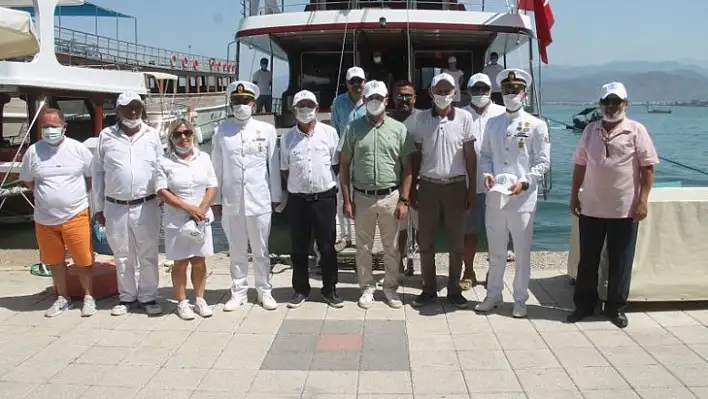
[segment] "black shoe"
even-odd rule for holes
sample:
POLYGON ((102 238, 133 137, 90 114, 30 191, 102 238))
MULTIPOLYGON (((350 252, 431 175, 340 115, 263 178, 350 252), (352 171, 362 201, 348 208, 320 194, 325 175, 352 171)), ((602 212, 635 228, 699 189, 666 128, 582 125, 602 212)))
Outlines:
POLYGON ((434 302, 437 298, 437 294, 433 294, 425 292, 423 292, 413 301, 412 306, 417 307, 422 307, 430 303, 434 302))
POLYGON ((407 267, 404 274, 406 275, 404 276, 414 276, 414 272, 415 273, 413 265, 411 265, 407 267))
POLYGON ((328 305, 334 308, 342 308, 344 305, 342 297, 338 295, 338 294, 335 290, 334 292, 327 294, 323 294, 324 300, 328 305))
POLYGON ((613 313, 605 313, 605 315, 609 320, 610 322, 619 328, 623 329, 627 327, 628 325, 628 320, 624 312, 615 312, 613 313))
POLYGON ((460 309, 464 309, 468 307, 468 302, 466 298, 461 294, 453 294, 447 296, 447 300, 454 306, 460 309))
POLYGON ((592 315, 593 314, 577 309, 567 316, 566 321, 569 323, 575 323, 580 321, 592 315))
POLYGON ((295 292, 297 293, 294 293, 287 305, 287 307, 292 309, 300 307, 307 299, 308 298, 306 295, 302 294, 295 292))

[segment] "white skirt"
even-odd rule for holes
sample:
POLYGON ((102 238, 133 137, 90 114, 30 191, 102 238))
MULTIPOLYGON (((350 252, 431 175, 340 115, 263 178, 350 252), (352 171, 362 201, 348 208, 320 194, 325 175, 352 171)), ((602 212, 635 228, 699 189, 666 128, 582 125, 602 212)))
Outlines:
POLYGON ((165 249, 167 260, 171 261, 188 259, 192 257, 207 257, 214 255, 212 232, 211 225, 205 226, 205 238, 203 242, 199 243, 190 238, 179 234, 179 229, 175 228, 165 228, 165 249))

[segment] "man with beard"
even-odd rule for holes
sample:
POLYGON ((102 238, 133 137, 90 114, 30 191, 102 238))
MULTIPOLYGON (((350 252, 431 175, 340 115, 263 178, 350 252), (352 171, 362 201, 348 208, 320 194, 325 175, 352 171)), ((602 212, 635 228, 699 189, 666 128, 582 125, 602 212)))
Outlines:
MULTIPOLYGON (((394 84, 393 96, 394 110, 390 113, 390 117, 404 124, 409 132, 412 130, 412 124, 415 116, 419 111, 414 108, 416 96, 414 85, 408 81, 400 81, 394 84)), ((417 222, 418 218, 416 210, 412 207, 417 207, 417 204, 411 202, 411 208, 409 211, 408 218, 401 221, 399 225, 399 230, 398 245, 401 258, 400 271, 411 277, 415 273, 412 266, 404 270, 403 259, 407 253, 408 243, 408 227, 410 222, 412 226, 411 232, 417 229, 418 224, 417 222)), ((415 163, 416 156, 414 154, 413 161, 415 163)))

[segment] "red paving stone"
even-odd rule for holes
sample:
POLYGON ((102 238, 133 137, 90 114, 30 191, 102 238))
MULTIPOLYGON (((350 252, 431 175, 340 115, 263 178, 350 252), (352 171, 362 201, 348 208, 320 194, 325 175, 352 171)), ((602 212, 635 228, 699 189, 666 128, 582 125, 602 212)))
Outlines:
POLYGON ((324 334, 319 337, 316 348, 316 351, 357 351, 361 350, 362 344, 362 338, 360 334, 324 334))

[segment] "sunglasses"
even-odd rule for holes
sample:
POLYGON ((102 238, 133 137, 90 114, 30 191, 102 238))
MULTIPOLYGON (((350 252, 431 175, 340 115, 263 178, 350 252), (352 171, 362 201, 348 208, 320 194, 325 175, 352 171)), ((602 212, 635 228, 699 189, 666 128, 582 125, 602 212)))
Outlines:
POLYGON ((411 94, 398 94, 395 96, 395 100, 398 101, 408 102, 409 101, 413 98, 413 95, 411 94))
POLYGON ((182 137, 191 138, 193 135, 193 131, 189 130, 184 130, 186 131, 175 131, 172 133, 172 137, 177 139, 182 137))
POLYGON ((363 79, 359 78, 354 78, 350 80, 349 79, 348 83, 353 86, 358 86, 362 84, 363 83, 363 79))
POLYGON ((249 96, 235 96, 230 99, 230 105, 245 105, 250 104, 253 100, 253 98, 249 96))
POLYGON ((607 106, 612 106, 617 107, 623 104, 624 102, 623 100, 616 98, 611 98, 609 99, 604 99, 600 101, 600 105, 607 106))

